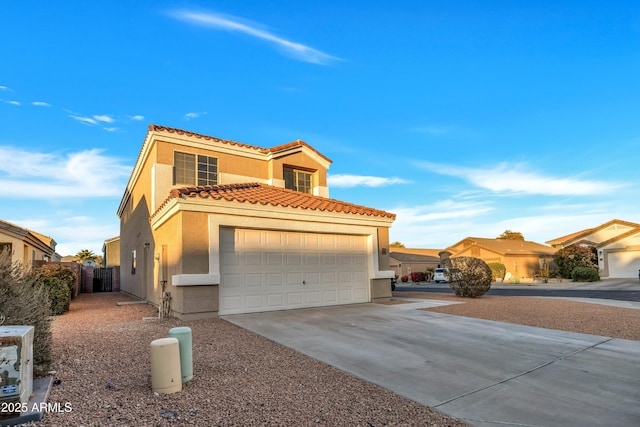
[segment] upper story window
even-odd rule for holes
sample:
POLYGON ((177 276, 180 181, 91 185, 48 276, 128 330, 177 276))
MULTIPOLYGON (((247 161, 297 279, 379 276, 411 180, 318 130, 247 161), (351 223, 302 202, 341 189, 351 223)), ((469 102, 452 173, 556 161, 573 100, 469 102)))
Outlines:
POLYGON ((313 189, 312 176, 311 172, 299 170, 288 167, 283 167, 283 175, 285 183, 285 188, 311 194, 313 189))
POLYGON ((179 152, 174 152, 174 184, 199 185, 216 185, 218 182, 218 158, 179 152))

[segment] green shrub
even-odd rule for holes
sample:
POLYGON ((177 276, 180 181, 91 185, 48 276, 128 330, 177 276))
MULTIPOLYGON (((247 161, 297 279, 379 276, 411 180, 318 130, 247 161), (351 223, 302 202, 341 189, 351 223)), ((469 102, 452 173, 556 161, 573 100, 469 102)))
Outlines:
POLYGON ((68 310, 75 286, 76 280, 76 275, 74 271, 58 264, 45 264, 36 272, 37 282, 44 286, 48 294, 51 306, 51 313, 54 315, 61 315, 68 310))
POLYGON ((487 264, 491 271, 492 277, 493 280, 500 279, 504 279, 506 273, 506 269, 505 265, 499 262, 492 262, 487 264))
POLYGON ((482 259, 471 257, 457 257, 447 259, 444 264, 445 274, 448 277, 449 285, 457 296, 466 297, 478 297, 483 295, 491 288, 492 274, 491 269, 482 259))
POLYGON ((52 315, 60 315, 68 311, 71 298, 71 292, 66 283, 58 277, 53 277, 38 275, 36 280, 39 285, 43 286, 48 296, 50 304, 50 310, 52 315))
POLYGON ((558 268, 558 272, 562 278, 572 278, 572 272, 577 267, 587 267, 596 268, 598 267, 597 256, 595 248, 586 247, 575 245, 571 245, 556 252, 554 259, 555 263, 558 268))
POLYGON ((49 371, 52 359, 51 346, 50 312, 48 296, 43 286, 37 283, 35 275, 24 271, 20 263, 12 263, 9 251, 4 251, 0 256, 0 324, 9 325, 19 325, 34 326, 33 354, 34 358, 34 376, 43 376, 49 371))
POLYGON ((571 277, 574 282, 592 282, 600 280, 598 269, 590 267, 575 267, 571 273, 571 277))

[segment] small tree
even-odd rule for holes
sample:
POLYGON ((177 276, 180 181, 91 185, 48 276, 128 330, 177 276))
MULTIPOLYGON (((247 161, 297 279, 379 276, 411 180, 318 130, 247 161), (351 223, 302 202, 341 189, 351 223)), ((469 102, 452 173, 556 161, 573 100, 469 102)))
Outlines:
POLYGON ((555 252, 554 259, 556 265, 557 265, 559 274, 564 278, 572 278, 572 271, 577 267, 598 268, 596 248, 572 245, 555 252))
POLYGON ((525 239, 521 232, 513 231, 509 230, 505 230, 501 235, 497 237, 497 239, 508 240, 520 240, 524 241, 525 239))
POLYGON ((448 278, 449 285, 457 296, 475 298, 483 295, 491 288, 492 274, 491 269, 482 259, 471 257, 456 257, 445 260, 444 265, 445 272, 448 278))
POLYGON ((394 241, 396 242, 390 243, 389 247, 394 248, 405 248, 405 245, 398 241, 394 241))

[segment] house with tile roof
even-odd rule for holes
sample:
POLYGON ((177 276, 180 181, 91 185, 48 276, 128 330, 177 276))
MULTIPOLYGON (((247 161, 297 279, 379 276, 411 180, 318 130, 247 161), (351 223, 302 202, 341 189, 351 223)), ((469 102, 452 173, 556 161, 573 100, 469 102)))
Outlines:
POLYGON ((637 278, 640 270, 640 224, 618 219, 614 219, 603 224, 545 242, 557 248, 565 248, 572 245, 580 245, 594 248, 597 252, 600 276, 604 278, 637 278))
POLYGON ((59 261, 60 257, 55 251, 57 243, 54 239, 34 231, 6 221, 0 220, 0 252, 7 251, 11 253, 12 262, 18 262, 25 267, 28 268, 35 265, 36 261, 59 261))
POLYGON ((120 253, 121 291, 159 305, 167 291, 171 297, 171 314, 182 319, 208 318, 219 315, 358 303, 391 298, 388 233, 396 215, 384 211, 329 198, 327 174, 331 161, 304 141, 298 140, 271 148, 265 148, 168 127, 150 125, 117 212, 120 219, 120 253))
POLYGON ((390 249, 390 266, 394 271, 397 277, 401 277, 404 275, 411 277, 411 273, 416 272, 424 272, 428 269, 435 269, 441 265, 441 259, 439 254, 442 250, 436 249, 410 248, 395 247, 390 249))
POLYGON ((526 279, 533 278, 542 267, 545 262, 549 266, 557 249, 552 247, 529 241, 488 238, 468 237, 445 249, 444 253, 448 253, 450 257, 468 256, 483 259, 486 263, 497 262, 504 264, 507 272, 516 279, 526 279))

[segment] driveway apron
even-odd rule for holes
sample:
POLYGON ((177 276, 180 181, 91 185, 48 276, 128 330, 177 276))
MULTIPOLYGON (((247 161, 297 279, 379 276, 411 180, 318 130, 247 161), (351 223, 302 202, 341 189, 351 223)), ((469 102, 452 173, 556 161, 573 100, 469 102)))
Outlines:
POLYGON ((423 311, 418 308, 447 304, 442 301, 421 300, 415 303, 391 305, 363 304, 225 316, 225 320, 368 381, 476 426, 621 426, 640 425, 640 342, 503 323, 423 311))

